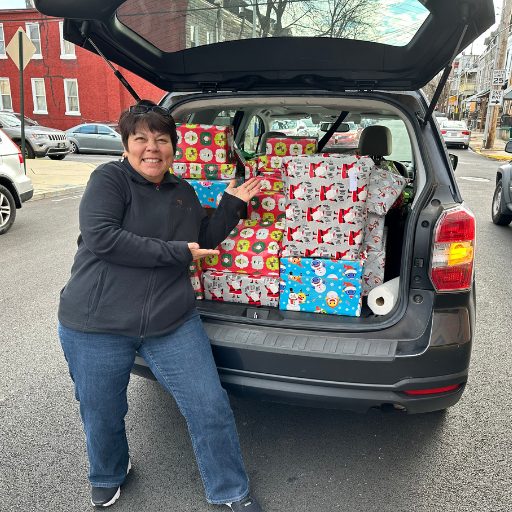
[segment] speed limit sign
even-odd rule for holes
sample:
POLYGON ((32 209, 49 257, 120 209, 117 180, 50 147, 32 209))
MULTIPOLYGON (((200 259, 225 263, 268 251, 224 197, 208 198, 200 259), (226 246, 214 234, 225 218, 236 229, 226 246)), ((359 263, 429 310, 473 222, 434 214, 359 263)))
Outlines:
POLYGON ((501 86, 505 84, 506 76, 506 70, 504 69, 500 69, 498 70, 493 70, 492 83, 493 86, 501 86))

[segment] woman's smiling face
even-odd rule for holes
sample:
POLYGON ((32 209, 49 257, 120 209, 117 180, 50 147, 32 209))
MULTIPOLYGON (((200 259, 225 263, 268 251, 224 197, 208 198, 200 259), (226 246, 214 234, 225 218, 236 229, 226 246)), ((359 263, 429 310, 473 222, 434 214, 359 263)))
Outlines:
POLYGON ((174 150, 171 140, 170 135, 166 133, 154 132, 143 126, 137 126, 135 132, 129 135, 127 147, 125 153, 131 166, 146 179, 154 183, 160 183, 172 164, 174 156, 174 150))

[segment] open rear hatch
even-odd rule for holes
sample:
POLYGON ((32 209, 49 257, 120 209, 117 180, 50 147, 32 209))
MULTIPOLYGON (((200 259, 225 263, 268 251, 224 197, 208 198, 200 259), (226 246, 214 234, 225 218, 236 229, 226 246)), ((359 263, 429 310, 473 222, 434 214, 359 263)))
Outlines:
POLYGON ((96 51, 90 41, 111 61, 133 72, 161 88, 168 91, 301 89, 354 90, 414 90, 422 87, 452 61, 455 52, 462 50, 494 23, 493 0, 436 0, 387 2, 376 0, 360 1, 358 9, 350 14, 350 24, 345 9, 353 8, 350 2, 338 2, 337 16, 329 9, 330 3, 317 0, 260 0, 255 4, 230 0, 216 0, 191 3, 185 0, 90 0, 76 3, 65 0, 35 0, 36 8, 45 14, 65 18, 64 35, 66 39, 91 51, 96 51))

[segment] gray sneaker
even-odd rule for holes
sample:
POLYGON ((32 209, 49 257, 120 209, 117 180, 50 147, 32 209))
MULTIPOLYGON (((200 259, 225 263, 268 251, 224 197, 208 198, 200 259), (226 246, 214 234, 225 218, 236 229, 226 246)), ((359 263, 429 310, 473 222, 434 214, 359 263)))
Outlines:
POLYGON ((249 495, 240 501, 231 503, 225 503, 234 512, 264 512, 256 500, 249 495))
MULTIPOLYGON (((120 486, 115 487, 91 487, 91 504, 95 507, 108 507, 112 505, 119 499, 120 495, 120 486)), ((130 473, 131 466, 131 462, 129 458, 127 470, 126 474, 130 473)))

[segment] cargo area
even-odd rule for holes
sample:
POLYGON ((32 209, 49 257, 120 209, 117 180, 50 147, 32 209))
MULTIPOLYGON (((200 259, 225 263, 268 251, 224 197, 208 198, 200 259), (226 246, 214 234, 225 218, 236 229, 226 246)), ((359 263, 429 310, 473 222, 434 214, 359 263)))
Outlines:
MULTIPOLYGON (((407 294, 414 232, 408 223, 420 208, 421 193, 428 180, 420 156, 412 120, 407 118, 396 104, 370 97, 299 96, 285 98, 271 95, 228 94, 205 98, 199 95, 173 96, 171 107, 180 132, 174 172, 187 179, 195 189, 208 215, 212 215, 229 178, 258 176, 264 189, 248 206, 247 217, 221 245, 219 260, 202 262, 200 271, 193 267, 191 278, 196 292, 198 308, 204 318, 281 327, 349 331, 374 330, 399 320, 404 311, 400 298, 407 294), (394 283, 392 305, 383 314, 378 307, 381 288, 390 282, 394 283), (216 142, 225 139, 226 154, 209 146, 210 137, 216 142), (283 238, 276 243, 278 230, 283 238)), ((397 101, 409 101, 407 94, 397 94, 397 101)), ((390 296, 386 288, 386 307, 390 296)))

